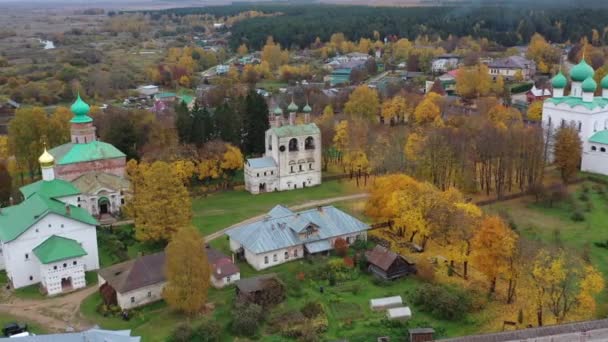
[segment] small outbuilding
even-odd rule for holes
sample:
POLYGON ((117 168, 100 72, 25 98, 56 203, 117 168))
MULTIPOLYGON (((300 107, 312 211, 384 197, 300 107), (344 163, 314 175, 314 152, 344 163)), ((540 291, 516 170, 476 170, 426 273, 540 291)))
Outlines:
POLYGON ((412 328, 414 329, 409 329, 408 331, 410 338, 410 342, 429 342, 434 340, 434 333, 435 333, 434 329, 430 328, 412 328))
POLYGON ((273 273, 254 277, 242 279, 235 282, 236 286, 236 294, 238 299, 264 306, 274 305, 282 302, 285 296, 285 289, 283 283, 277 278, 276 274, 273 273))
POLYGON ((387 318, 390 320, 407 320, 409 319, 413 316, 409 307, 398 307, 396 308, 391 308, 387 310, 387 318))
POLYGON ((370 308, 375 311, 380 311, 385 310, 390 308, 403 307, 403 301, 401 296, 391 296, 393 297, 388 297, 372 299, 370 301, 370 308))
POLYGON ((212 284, 215 288, 221 288, 240 280, 240 269, 233 263, 232 259, 219 251, 208 246, 206 248, 207 258, 210 265, 211 280, 212 284))
POLYGON ((416 273, 416 267, 414 262, 409 260, 402 256, 391 251, 385 247, 378 245, 370 251, 366 252, 367 263, 369 263, 368 270, 375 275, 386 280, 392 280, 416 273))

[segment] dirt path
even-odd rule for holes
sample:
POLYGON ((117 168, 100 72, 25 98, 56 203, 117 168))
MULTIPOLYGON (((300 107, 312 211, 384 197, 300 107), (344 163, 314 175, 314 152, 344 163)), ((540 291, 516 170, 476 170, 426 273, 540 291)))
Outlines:
MULTIPOLYGON (((297 205, 289 206, 290 209, 295 210, 300 210, 319 206, 323 206, 338 202, 355 200, 364 199, 369 197, 369 193, 360 193, 358 194, 350 195, 330 198, 319 200, 308 201, 297 205)), ((265 214, 260 214, 262 215, 255 216, 232 225, 219 231, 213 233, 206 236, 206 241, 208 242, 218 238, 224 235, 227 230, 240 225, 248 223, 254 222, 264 217, 265 214)))
POLYGON ((0 303, 0 312, 7 313, 37 324, 50 332, 64 332, 70 328, 76 331, 84 330, 94 326, 80 315, 80 305, 82 301, 97 290, 97 286, 96 285, 62 296, 48 299, 36 300, 21 299, 14 296, 10 296, 5 303, 0 303))

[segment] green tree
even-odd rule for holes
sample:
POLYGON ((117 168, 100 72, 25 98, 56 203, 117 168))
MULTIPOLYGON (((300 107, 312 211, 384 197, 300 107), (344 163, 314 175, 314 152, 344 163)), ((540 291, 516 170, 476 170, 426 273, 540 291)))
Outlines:
POLYGON ((38 173, 39 166, 37 160, 44 148, 47 137, 49 125, 47 116, 43 109, 38 107, 30 107, 28 108, 21 108, 16 111, 15 116, 10 122, 8 130, 10 153, 15 156, 18 164, 21 168, 28 171, 31 179, 38 173))
POLYGON ((4 161, 0 163, 0 206, 6 206, 10 203, 10 199, 12 192, 12 178, 10 174, 4 161))
POLYGON ((243 144, 242 149, 245 155, 260 154, 265 151, 265 133, 269 126, 268 114, 269 112, 266 102, 262 96, 252 89, 249 92, 245 98, 243 144))
POLYGON ((167 283, 163 291, 163 296, 168 305, 175 310, 182 312, 190 316, 192 316, 199 312, 204 306, 206 302, 210 280, 210 270, 204 245, 204 239, 194 227, 189 225, 179 228, 166 248, 166 253, 165 272, 167 283))

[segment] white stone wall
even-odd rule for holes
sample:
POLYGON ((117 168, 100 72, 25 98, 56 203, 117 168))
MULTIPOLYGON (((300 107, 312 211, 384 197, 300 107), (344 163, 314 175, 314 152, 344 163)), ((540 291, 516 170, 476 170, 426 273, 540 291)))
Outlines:
POLYGON ((292 247, 273 251, 265 253, 256 254, 244 248, 245 253, 245 257, 248 263, 257 270, 261 270, 287 262, 303 258, 304 254, 304 246, 302 245, 292 247), (286 251, 287 253, 287 258, 286 255, 286 251))
POLYGON ((118 306, 124 309, 129 309, 141 306, 161 300, 162 300, 162 292, 167 282, 160 283, 144 287, 136 290, 123 293, 117 293, 117 298, 118 306))
POLYGON ((279 182, 278 171, 276 167, 263 168, 255 169, 250 167, 245 164, 244 173, 245 182, 245 186, 246 190, 254 194, 260 193, 260 184, 265 184, 265 192, 271 192, 279 190, 279 182))
POLYGON ((99 268, 99 263, 97 245, 96 230, 95 226, 90 225, 54 214, 48 214, 41 219, 15 240, 4 244, 3 253, 5 266, 8 278, 12 280, 13 288, 19 288, 41 282, 40 263, 32 250, 52 235, 56 235, 76 240, 81 243, 83 248, 88 254, 82 258, 84 264, 83 266, 85 271, 95 270, 99 268))
POLYGON ((83 257, 63 260, 51 264, 41 265, 41 283, 46 289, 48 295, 55 295, 63 292, 61 283, 63 278, 71 278, 72 291, 73 290, 86 287, 85 272, 84 268, 83 257))
POLYGON ((279 152, 278 164, 279 168, 280 190, 299 189, 305 187, 319 185, 321 182, 321 139, 319 134, 309 135, 278 138, 278 146, 285 146, 285 152, 279 152), (305 139, 311 136, 314 140, 314 149, 305 150, 305 139), (289 151, 289 141, 294 138, 298 140, 298 151, 289 151))
POLYGON ((595 143, 589 143, 588 149, 584 149, 582 159, 581 170, 584 171, 606 175, 608 175, 608 145, 601 144, 595 143))
POLYGON ((106 197, 110 201, 109 212, 112 214, 118 214, 122 206, 122 200, 124 199, 126 203, 126 196, 121 194, 120 190, 112 189, 99 189, 96 193, 90 194, 79 194, 76 205, 85 209, 92 215, 96 216, 100 214, 99 202, 98 202, 101 197, 106 197))

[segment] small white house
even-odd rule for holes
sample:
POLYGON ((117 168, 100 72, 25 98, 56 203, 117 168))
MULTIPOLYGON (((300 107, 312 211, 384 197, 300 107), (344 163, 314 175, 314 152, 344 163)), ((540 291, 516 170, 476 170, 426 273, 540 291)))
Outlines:
POLYGON ((294 212, 283 206, 277 205, 264 217, 256 221, 227 230, 226 234, 230 240, 230 249, 239 256, 245 258, 249 264, 257 270, 264 269, 290 261, 302 258, 309 254, 325 253, 333 249, 336 238, 343 238, 349 245, 358 240, 366 240, 369 226, 356 218, 332 206, 320 207, 298 212, 294 212))
POLYGON ((151 97, 158 93, 159 93, 159 87, 155 85, 147 85, 143 86, 139 86, 141 87, 137 88, 137 92, 142 95, 149 96, 151 97))

